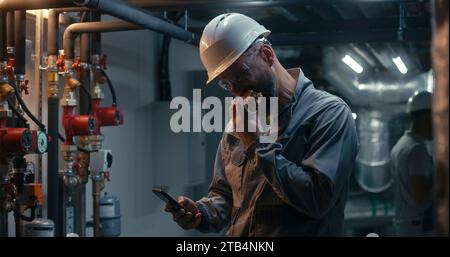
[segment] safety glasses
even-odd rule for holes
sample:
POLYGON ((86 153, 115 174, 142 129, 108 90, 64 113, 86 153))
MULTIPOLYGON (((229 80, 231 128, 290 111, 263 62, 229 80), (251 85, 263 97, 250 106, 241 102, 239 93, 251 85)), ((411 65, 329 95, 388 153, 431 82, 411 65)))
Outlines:
POLYGON ((234 74, 228 78, 223 79, 219 79, 217 83, 220 86, 225 90, 227 91, 231 91, 233 86, 235 86, 239 84, 250 75, 250 70, 252 67, 254 63, 255 57, 259 52, 259 48, 255 49, 253 49, 250 47, 253 51, 246 61, 241 66, 237 71, 231 73, 234 74))

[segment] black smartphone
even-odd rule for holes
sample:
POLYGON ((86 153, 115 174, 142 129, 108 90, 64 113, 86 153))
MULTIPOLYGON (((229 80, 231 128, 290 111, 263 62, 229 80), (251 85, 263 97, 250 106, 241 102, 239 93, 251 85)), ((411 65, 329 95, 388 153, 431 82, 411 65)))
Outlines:
POLYGON ((178 202, 162 189, 158 188, 153 188, 152 191, 162 200, 167 203, 170 203, 173 209, 173 211, 177 211, 181 209, 184 209, 178 202))

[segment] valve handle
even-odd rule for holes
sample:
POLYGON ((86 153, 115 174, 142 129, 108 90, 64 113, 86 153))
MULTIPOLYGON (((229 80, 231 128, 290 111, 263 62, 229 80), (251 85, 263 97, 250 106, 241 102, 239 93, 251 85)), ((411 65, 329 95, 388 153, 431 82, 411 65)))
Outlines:
POLYGON ((77 77, 80 77, 81 73, 81 61, 80 57, 76 57, 75 61, 72 65, 72 68, 76 71, 77 77))
POLYGON ((28 87, 29 80, 25 80, 23 84, 22 83, 21 88, 26 95, 29 95, 29 90, 28 92, 29 86, 28 87))
POLYGON ((58 67, 59 72, 65 72, 65 62, 64 60, 65 56, 64 54, 60 54, 56 62, 56 66, 58 67))
POLYGON ((104 173, 103 171, 103 175, 105 179, 109 182, 111 177, 110 176, 110 172, 109 171, 105 171, 104 173))

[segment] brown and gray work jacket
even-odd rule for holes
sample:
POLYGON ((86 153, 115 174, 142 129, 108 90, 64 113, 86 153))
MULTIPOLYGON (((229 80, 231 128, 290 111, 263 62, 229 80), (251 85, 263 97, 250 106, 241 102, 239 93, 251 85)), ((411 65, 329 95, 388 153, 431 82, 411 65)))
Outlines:
POLYGON ((238 138, 225 132, 217 150, 214 173, 208 196, 196 201, 202 215, 202 222, 197 229, 202 232, 218 232, 227 227, 226 236, 340 236, 343 230, 344 210, 347 197, 349 178, 352 172, 359 144, 354 120, 350 109, 341 99, 326 92, 314 88, 312 82, 305 77, 300 69, 290 69, 290 73, 297 78, 297 87, 289 105, 279 112, 280 125, 285 121, 278 140, 273 144, 259 143, 246 150, 238 138))

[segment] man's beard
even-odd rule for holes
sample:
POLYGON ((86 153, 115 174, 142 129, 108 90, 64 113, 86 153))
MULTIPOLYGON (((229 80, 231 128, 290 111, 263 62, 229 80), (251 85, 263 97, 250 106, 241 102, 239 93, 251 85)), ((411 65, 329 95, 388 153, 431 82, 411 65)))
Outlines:
POLYGON ((277 81, 274 77, 270 72, 267 72, 268 76, 262 80, 261 84, 260 85, 262 95, 267 98, 273 97, 277 97, 278 95, 278 85, 277 81))

